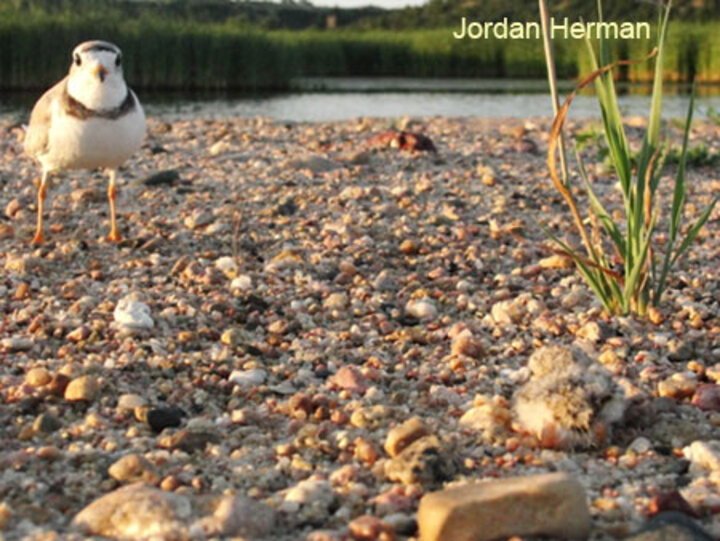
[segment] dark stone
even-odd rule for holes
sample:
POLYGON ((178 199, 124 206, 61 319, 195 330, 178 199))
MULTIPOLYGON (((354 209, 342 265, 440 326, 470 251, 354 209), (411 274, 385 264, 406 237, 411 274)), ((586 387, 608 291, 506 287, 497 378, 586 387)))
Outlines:
POLYGON ((667 511, 656 515, 649 520, 639 532, 629 537, 625 538, 625 541, 713 541, 714 538, 710 535, 694 521, 685 514, 675 511, 667 511))
POLYGON ((150 150, 153 155, 155 155, 169 152, 161 145, 154 145, 150 147, 150 150))
POLYGON ((675 511, 694 518, 700 518, 700 516, 687 501, 677 489, 673 489, 655 495, 652 499, 649 506, 649 513, 651 517, 669 511, 675 511))
POLYGON ((298 208, 293 197, 287 197, 283 202, 279 204, 276 210, 276 214, 283 216, 289 216, 293 215, 297 212, 298 208))
POLYGON ((668 360, 675 362, 683 362, 691 360, 695 354, 695 349, 692 342, 682 341, 678 341, 672 340, 668 346, 668 360))
POLYGON ((246 299, 247 303, 252 309, 260 311, 265 311, 270 307, 269 303, 260 297, 250 294, 246 299))
POLYGON ((57 430, 62 427, 61 421, 52 415, 48 413, 41 413, 35 420, 33 424, 33 428, 35 433, 42 434, 49 434, 57 430))
POLYGON ((141 181, 143 185, 149 186, 172 185, 181 178, 177 170, 165 170, 156 173, 147 177, 141 181))
POLYGON ((183 418, 187 414, 180 408, 171 406, 169 407, 161 407, 148 410, 146 420, 147 423, 153 431, 158 433, 167 428, 174 428, 180 426, 183 418))
POLYGON ((69 377, 63 374, 58 373, 53 375, 51 380, 47 386, 47 389, 50 394, 59 397, 63 397, 66 389, 70 381, 69 377))
POLYGON ((41 403, 41 399, 37 396, 33 396, 22 399, 19 403, 19 408, 21 413, 27 415, 36 413, 41 403))

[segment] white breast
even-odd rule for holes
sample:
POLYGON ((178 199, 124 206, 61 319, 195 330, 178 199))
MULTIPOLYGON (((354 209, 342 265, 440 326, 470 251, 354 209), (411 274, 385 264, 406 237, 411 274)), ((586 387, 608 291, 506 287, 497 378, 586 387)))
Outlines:
POLYGON ((140 148, 146 132, 144 111, 136 98, 136 106, 132 111, 116 119, 96 118, 80 119, 67 114, 59 101, 53 102, 52 119, 49 127, 47 152, 39 158, 46 170, 109 168, 118 167, 140 148))

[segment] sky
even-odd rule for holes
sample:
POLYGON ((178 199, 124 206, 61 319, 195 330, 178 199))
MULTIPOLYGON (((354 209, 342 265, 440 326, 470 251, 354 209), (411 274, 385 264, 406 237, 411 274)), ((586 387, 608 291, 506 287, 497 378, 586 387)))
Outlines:
POLYGON ((398 8, 410 5, 420 5, 426 2, 426 0, 311 0, 313 5, 327 7, 339 7, 343 8, 360 7, 370 5, 387 8, 398 8))

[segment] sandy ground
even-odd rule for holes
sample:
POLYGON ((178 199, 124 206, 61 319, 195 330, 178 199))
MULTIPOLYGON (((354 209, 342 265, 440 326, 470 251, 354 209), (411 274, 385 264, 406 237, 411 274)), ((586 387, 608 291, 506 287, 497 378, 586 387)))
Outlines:
MULTIPOLYGON (((521 136, 518 121, 433 118, 398 121, 406 128, 427 133, 438 154, 371 147, 366 140, 394 124, 387 119, 315 124, 289 124, 259 119, 150 121, 147 145, 120 171, 119 226, 126 240, 117 245, 104 241, 109 225, 105 176, 87 171, 62 174, 49 192, 45 246, 29 246, 35 223, 35 164, 22 155, 22 129, 7 118, 0 120, 0 307, 0 522, 8 539, 68 537, 72 517, 93 500, 139 478, 183 496, 241 494, 268 505, 277 515, 266 537, 296 539, 321 529, 325 539, 341 539, 353 519, 366 513, 382 519, 375 526, 402 539, 416 537, 415 515, 421 494, 456 482, 560 470, 576 474, 589 495, 595 539, 622 537, 638 528, 660 496, 677 488, 710 531, 720 536, 715 463, 688 459, 684 450, 694 441, 720 439, 720 347, 718 210, 671 280, 658 323, 607 316, 566 261, 553 256, 539 222, 577 245, 563 201, 552 188, 544 161, 548 124, 529 120, 521 136), (547 345, 576 345, 610 374, 623 394, 637 406, 604 440, 588 448, 542 449, 535 438, 514 430, 513 395, 527 378, 526 361, 535 350, 547 345), (428 434, 436 436, 436 463, 392 458, 384 447, 389 430, 413 417, 420 418, 428 434), (122 300, 145 304, 150 318, 129 329, 116 309, 122 300), (108 468, 128 454, 140 455, 136 469, 108 468)), ((691 167, 688 215, 697 215, 720 185, 717 166, 691 167)), ((589 151, 588 164, 597 191, 616 209, 620 201, 614 180, 589 151)), ((695 129, 692 142, 718 153, 719 128, 706 124, 695 129)), ((634 146, 640 129, 628 127, 634 146)))

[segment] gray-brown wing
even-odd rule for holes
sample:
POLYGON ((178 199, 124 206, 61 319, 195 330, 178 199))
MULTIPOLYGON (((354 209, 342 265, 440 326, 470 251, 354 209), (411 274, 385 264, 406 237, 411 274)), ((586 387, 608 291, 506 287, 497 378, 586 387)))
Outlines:
POLYGON ((67 81, 67 76, 42 95, 33 108, 24 142, 24 147, 25 153, 33 157, 37 157, 46 152, 48 141, 48 134, 51 124, 51 119, 52 105, 55 100, 60 99, 63 94, 67 81))

